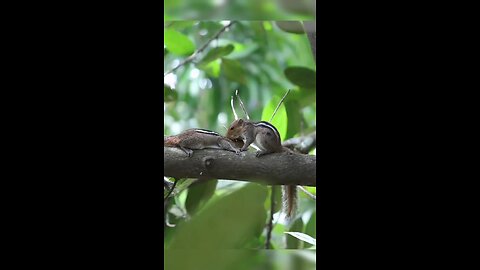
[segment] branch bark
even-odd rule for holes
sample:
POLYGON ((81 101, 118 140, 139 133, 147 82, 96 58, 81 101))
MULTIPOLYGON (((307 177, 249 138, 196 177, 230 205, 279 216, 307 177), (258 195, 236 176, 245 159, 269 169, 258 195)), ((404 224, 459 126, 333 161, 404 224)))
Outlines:
POLYGON ((316 186, 316 156, 291 153, 275 153, 259 157, 255 157, 255 153, 249 152, 243 152, 239 155, 228 151, 211 149, 195 150, 192 157, 187 157, 185 153, 176 148, 164 147, 164 172, 165 176, 174 177, 178 179, 183 178, 193 178, 206 177, 210 178, 257 182, 270 185, 293 185, 316 186))

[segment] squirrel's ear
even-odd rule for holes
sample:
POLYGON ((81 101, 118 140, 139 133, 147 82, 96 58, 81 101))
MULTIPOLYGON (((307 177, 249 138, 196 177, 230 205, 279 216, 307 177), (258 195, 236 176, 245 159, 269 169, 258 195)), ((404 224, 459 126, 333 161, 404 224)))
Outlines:
POLYGON ((242 120, 241 118, 237 120, 239 124, 242 124, 243 122, 243 118, 242 120))

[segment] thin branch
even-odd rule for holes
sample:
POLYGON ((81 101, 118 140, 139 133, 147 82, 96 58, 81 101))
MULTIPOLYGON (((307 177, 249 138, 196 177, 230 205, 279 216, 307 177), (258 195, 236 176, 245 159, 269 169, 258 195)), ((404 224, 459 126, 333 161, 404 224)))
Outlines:
POLYGON ((245 114, 247 119, 249 120, 250 118, 246 109, 241 99, 239 94, 238 93, 238 88, 236 91, 236 95, 240 103, 240 105, 245 114))
POLYGON ((313 149, 316 147, 316 132, 313 132, 308 135, 305 136, 292 138, 287 140, 282 143, 283 146, 296 151, 303 154, 307 154, 313 149))
POLYGON ((235 21, 232 21, 221 29, 213 36, 202 46, 196 51, 191 55, 184 60, 174 68, 164 73, 164 77, 169 74, 175 71, 184 65, 194 60, 195 57, 199 54, 205 50, 210 43, 217 38, 227 29, 235 23, 235 21))
POLYGON ((292 152, 274 153, 257 158, 254 152, 243 152, 238 155, 230 151, 212 149, 194 150, 193 156, 189 157, 180 149, 168 147, 164 147, 164 176, 175 177, 176 179, 205 177, 219 179, 224 179, 263 183, 269 185, 292 185, 315 186, 317 182, 316 171, 316 156, 312 155, 297 154, 292 152))
POLYGON ((276 113, 280 106, 283 102, 286 97, 290 91, 290 89, 288 89, 288 90, 285 95, 284 95, 274 111, 271 117, 269 122, 271 122, 276 113))
POLYGON ((275 206, 275 189, 272 185, 271 190, 271 202, 270 215, 269 222, 267 226, 267 233, 265 247, 267 249, 271 249, 271 235, 273 228, 273 218, 275 206))
POLYGON ((175 227, 175 225, 169 223, 167 210, 168 206, 168 201, 169 197, 172 193, 178 181, 175 179, 173 183, 169 182, 164 176, 164 185, 169 186, 171 186, 170 190, 166 197, 164 199, 164 222, 165 226, 171 227, 175 227))
POLYGON ((314 200, 316 200, 316 196, 311 193, 307 190, 301 186, 298 186, 298 188, 299 188, 307 195, 314 200))
POLYGON ((166 202, 173 191, 178 181, 179 180, 175 179, 173 184, 170 190, 167 195, 164 199, 164 203, 166 202))

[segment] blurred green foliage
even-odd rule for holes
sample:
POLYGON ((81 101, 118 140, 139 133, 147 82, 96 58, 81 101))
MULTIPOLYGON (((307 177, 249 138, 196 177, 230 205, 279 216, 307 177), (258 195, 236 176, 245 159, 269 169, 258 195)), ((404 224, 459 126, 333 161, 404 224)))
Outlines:
POLYGON ((225 0, 164 0, 164 20, 187 20, 191 19, 218 20, 226 19, 245 20, 304 20, 313 19, 315 15, 316 0, 225 0))
MULTIPOLYGON (((304 34, 279 27, 278 22, 262 21, 238 21, 208 44, 201 53, 195 53, 200 49, 229 22, 225 21, 165 21, 164 62, 164 72, 171 71, 183 62, 187 63, 164 76, 164 135, 178 134, 186 129, 195 127, 213 130, 223 134, 234 118, 230 105, 230 99, 237 89, 251 119, 270 121, 273 112, 288 89, 292 89, 271 122, 276 126, 283 140, 316 131, 316 93, 315 72, 316 68, 308 40, 304 34)), ((311 253, 291 253, 279 257, 274 253, 255 254, 250 252, 226 251, 219 257, 216 249, 240 249, 261 250, 265 247, 266 229, 271 203, 270 195, 272 188, 253 183, 215 179, 207 181, 192 181, 181 179, 168 201, 168 225, 164 228, 166 254, 165 269, 314 269, 315 261, 311 253), (289 265, 295 268, 284 268, 289 265)), ((299 190, 299 210, 295 221, 289 224, 285 221, 281 212, 281 187, 275 187, 275 212, 271 243, 275 250, 312 248, 313 246, 284 233, 288 231, 302 232, 316 239, 316 206, 314 201, 299 190)), ((239 116, 245 118, 237 100, 236 111, 239 116)), ((307 187, 309 192, 316 194, 316 187, 307 187)))
MULTIPOLYGON (((252 120, 269 120, 279 101, 288 89, 292 89, 277 113, 272 122, 281 132, 283 140, 315 130, 315 113, 316 109, 315 98, 315 65, 308 40, 304 34, 295 34, 283 31, 273 22, 265 21, 241 22, 236 23, 214 40, 190 62, 164 77, 165 119, 164 134, 176 134, 188 128, 199 127, 213 130, 223 134, 234 118, 230 105, 230 97, 238 90, 252 120)), ((164 68, 166 72, 173 69, 194 53, 189 48, 200 48, 212 38, 228 22, 196 21, 166 21, 165 26, 165 49, 164 68), (168 39, 173 36, 174 42, 168 39), (190 55, 184 55, 187 50, 190 55)), ((236 100, 236 111, 242 118, 243 114, 236 100)))

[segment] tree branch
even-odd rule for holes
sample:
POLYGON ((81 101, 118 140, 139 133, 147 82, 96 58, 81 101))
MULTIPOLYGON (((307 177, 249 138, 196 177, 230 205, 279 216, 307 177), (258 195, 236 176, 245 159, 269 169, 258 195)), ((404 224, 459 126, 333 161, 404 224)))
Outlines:
POLYGON ((271 249, 271 235, 273 228, 273 218, 275 207, 275 190, 272 186, 271 189, 271 196, 270 200, 271 200, 270 214, 269 221, 267 225, 267 233, 266 238, 265 249, 271 249))
POLYGON ((205 50, 208 45, 214 40, 219 37, 219 35, 223 33, 227 29, 235 23, 235 21, 232 21, 221 29, 213 36, 201 47, 191 55, 184 60, 180 63, 174 68, 164 73, 164 77, 169 74, 175 71, 181 67, 182 66, 194 60, 194 58, 204 50, 205 50))
POLYGON ((271 154, 256 158, 255 153, 249 152, 243 152, 239 155, 228 151, 211 149, 195 150, 192 157, 187 157, 185 153, 176 148, 164 147, 164 175, 178 179, 183 178, 194 178, 205 177, 219 179, 224 179, 263 183, 270 185, 293 185, 316 186, 316 156, 284 152, 271 154))
POLYGON ((282 145, 290 149, 298 151, 300 153, 306 154, 316 147, 316 131, 306 136, 292 138, 287 140, 282 143, 282 145))

